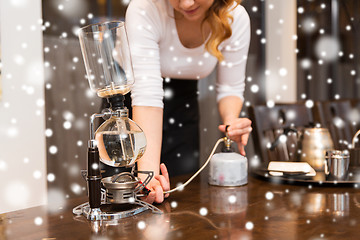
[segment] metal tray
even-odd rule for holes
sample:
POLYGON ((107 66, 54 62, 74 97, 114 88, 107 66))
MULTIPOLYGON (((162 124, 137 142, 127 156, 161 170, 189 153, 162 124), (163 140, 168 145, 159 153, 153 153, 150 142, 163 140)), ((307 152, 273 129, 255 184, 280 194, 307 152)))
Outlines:
POLYGON ((269 174, 267 170, 267 166, 265 166, 253 169, 250 169, 250 174, 255 177, 268 181, 276 183, 295 184, 303 185, 320 186, 334 186, 332 187, 341 186, 347 186, 351 187, 360 188, 360 166, 353 166, 349 168, 349 173, 346 179, 342 180, 335 180, 327 178, 324 172, 317 172, 316 176, 311 177, 302 175, 290 176, 273 176, 269 174))

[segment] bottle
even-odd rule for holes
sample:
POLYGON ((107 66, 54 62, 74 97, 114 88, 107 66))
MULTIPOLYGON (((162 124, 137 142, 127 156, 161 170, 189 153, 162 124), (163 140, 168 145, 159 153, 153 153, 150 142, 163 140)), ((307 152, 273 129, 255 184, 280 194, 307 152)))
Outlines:
POLYGON ((247 181, 248 175, 248 161, 246 157, 240 154, 233 151, 230 146, 230 140, 227 138, 225 141, 225 148, 219 153, 214 154, 210 160, 210 167, 208 183, 211 185, 220 186, 241 186, 247 184, 248 180, 247 181))

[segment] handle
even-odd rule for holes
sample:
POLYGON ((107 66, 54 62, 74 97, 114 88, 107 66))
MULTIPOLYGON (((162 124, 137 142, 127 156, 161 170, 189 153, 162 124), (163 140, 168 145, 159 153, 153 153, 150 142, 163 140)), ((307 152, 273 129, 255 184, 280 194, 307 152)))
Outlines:
POLYGON ((352 148, 355 148, 355 141, 357 137, 358 137, 360 133, 360 129, 359 129, 354 136, 352 140, 352 148))
POLYGON ((325 163, 324 170, 325 175, 329 175, 328 162, 327 158, 326 160, 325 158, 324 163, 325 163))
POLYGON ((270 147, 269 150, 274 151, 277 146, 280 142, 280 138, 282 135, 287 136, 290 132, 294 132, 299 134, 300 135, 298 130, 295 130, 297 129, 287 127, 283 129, 283 133, 281 134, 272 142, 270 147))

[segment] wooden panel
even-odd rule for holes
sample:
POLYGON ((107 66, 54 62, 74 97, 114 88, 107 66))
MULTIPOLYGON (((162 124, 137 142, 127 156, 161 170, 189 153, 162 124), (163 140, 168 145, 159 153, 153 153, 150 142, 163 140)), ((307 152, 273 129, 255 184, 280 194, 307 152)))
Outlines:
POLYGON ((87 142, 90 136, 89 123, 90 116, 94 113, 100 112, 101 100, 95 93, 89 94, 90 89, 88 81, 85 77, 85 68, 83 63, 78 39, 61 39, 58 37, 44 37, 44 46, 49 47, 50 51, 45 54, 45 59, 51 66, 45 68, 46 84, 45 98, 46 118, 46 128, 52 131, 53 135, 46 137, 47 148, 56 147, 57 153, 49 153, 47 156, 47 166, 48 174, 54 174, 55 181, 48 181, 48 189, 52 191, 49 195, 49 201, 59 201, 54 193, 54 191, 64 198, 66 196, 73 197, 86 192, 86 183, 80 173, 80 169, 86 169, 87 157, 87 142), (63 126, 68 123, 68 127, 63 126))
POLYGON ((328 128, 332 137, 334 144, 335 149, 344 149, 348 148, 353 136, 356 132, 357 128, 357 124, 353 124, 352 113, 352 108, 350 100, 335 100, 333 101, 319 101, 315 103, 314 114, 316 117, 316 121, 320 123, 324 127, 328 128))

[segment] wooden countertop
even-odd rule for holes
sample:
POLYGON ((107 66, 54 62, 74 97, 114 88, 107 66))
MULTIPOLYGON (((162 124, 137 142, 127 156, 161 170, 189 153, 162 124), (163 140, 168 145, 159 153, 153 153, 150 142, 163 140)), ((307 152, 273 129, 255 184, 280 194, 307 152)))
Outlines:
MULTIPOLYGON (((211 186, 207 184, 207 177, 203 174, 188 185, 183 191, 173 193, 164 203, 156 205, 165 214, 154 214, 148 211, 129 218, 113 221, 88 221, 82 216, 73 216, 72 209, 76 206, 88 200, 86 196, 76 199, 68 200, 63 209, 58 212, 51 212, 45 207, 37 207, 8 213, 0 215, 0 239, 12 240, 31 239, 99 239, 103 240, 114 239, 234 239, 252 240, 263 239, 269 240, 274 239, 309 239, 314 240, 327 239, 360 239, 360 190, 352 187, 317 187, 276 184, 250 177, 248 185, 232 188, 211 186)), ((187 177, 172 178, 172 186, 181 181, 185 181, 187 177)))

